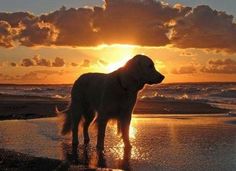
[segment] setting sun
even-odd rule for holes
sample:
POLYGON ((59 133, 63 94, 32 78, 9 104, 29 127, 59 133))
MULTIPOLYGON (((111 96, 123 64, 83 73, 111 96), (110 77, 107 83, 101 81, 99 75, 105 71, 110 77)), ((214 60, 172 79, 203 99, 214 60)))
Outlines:
POLYGON ((123 66, 124 66, 125 63, 135 55, 135 51, 138 46, 122 44, 118 44, 110 45, 103 44, 98 46, 97 49, 99 49, 98 53, 100 54, 102 60, 106 62, 107 63, 104 63, 97 68, 97 70, 99 70, 102 72, 111 72, 123 66), (107 59, 109 60, 106 60, 107 59))
POLYGON ((111 56, 110 58, 115 60, 111 60, 107 67, 108 72, 111 72, 123 66, 124 66, 124 64, 136 54, 134 52, 135 46, 131 45, 112 45, 114 48, 112 52, 111 50, 111 56))
POLYGON ((123 57, 125 58, 121 60, 113 63, 109 64, 107 68, 109 72, 111 72, 118 69, 119 68, 125 65, 125 63, 131 58, 129 57, 123 57))

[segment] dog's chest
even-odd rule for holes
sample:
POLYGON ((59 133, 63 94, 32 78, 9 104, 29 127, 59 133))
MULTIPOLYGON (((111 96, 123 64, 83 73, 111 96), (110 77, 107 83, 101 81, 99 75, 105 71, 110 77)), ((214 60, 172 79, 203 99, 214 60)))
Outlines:
POLYGON ((136 95, 134 94, 130 94, 124 91, 115 91, 112 89, 107 89, 104 94, 101 100, 101 103, 100 108, 101 112, 106 113, 110 115, 118 115, 121 113, 131 113, 136 100, 136 95))

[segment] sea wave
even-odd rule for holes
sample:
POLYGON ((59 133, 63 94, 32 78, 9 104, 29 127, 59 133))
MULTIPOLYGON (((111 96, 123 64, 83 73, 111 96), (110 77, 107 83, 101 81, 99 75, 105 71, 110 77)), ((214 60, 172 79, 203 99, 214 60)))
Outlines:
POLYGON ((221 97, 232 98, 236 98, 236 90, 232 89, 228 90, 223 90, 223 91, 219 93, 213 94, 211 96, 221 97))
MULTIPOLYGON (((163 84, 151 86, 147 86, 140 92, 138 96, 138 100, 167 101, 182 101, 180 100, 189 101, 195 101, 205 103, 215 103, 230 104, 235 105, 236 91, 236 83, 177 83, 173 84, 163 84)), ((27 97, 28 96, 53 98, 60 99, 64 99, 66 100, 70 98, 70 93, 72 85, 0 85, 0 94, 11 95, 18 95, 27 97)))

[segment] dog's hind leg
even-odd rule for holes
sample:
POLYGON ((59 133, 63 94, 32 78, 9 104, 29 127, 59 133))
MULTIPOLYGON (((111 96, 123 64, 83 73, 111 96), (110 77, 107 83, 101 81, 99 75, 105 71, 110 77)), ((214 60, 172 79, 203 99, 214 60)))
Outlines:
POLYGON ((72 115, 72 142, 73 146, 77 146, 79 142, 78 137, 78 127, 81 117, 82 114, 81 107, 79 104, 73 102, 71 105, 72 109, 71 113, 72 115))
POLYGON ((89 126, 93 120, 94 119, 94 115, 93 111, 90 111, 84 114, 85 120, 83 127, 84 142, 85 145, 89 144, 90 139, 89 137, 88 130, 89 126))

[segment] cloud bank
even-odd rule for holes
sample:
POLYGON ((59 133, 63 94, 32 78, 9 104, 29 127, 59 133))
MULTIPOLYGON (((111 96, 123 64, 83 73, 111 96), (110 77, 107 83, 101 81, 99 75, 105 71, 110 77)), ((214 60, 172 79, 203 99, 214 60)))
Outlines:
POLYGON ((40 45, 47 46, 96 46, 102 44, 131 44, 145 46, 157 46, 172 45, 181 48, 197 48, 218 49, 236 53, 236 24, 233 20, 233 16, 223 12, 214 10, 205 5, 198 6, 194 8, 184 6, 179 4, 172 6, 158 1, 152 0, 104 0, 104 7, 78 8, 73 8, 67 9, 64 7, 56 11, 38 16, 26 12, 6 13, 4 12, 0 13, 0 46, 7 48, 19 45, 31 47, 40 45))
POLYGON ((194 64, 185 65, 181 66, 178 68, 173 68, 171 73, 174 74, 190 74, 199 73, 218 74, 236 74, 236 60, 230 58, 226 58, 224 59, 211 59, 207 61, 204 65, 194 64))
POLYGON ((176 69, 176 68, 172 70, 172 74, 192 74, 197 73, 197 69, 196 66, 192 65, 188 65, 184 66, 179 67, 181 68, 176 69))
POLYGON ((226 59, 222 59, 224 60, 220 59, 214 60, 212 59, 208 61, 207 65, 202 67, 200 71, 205 73, 209 73, 226 74, 236 74, 236 60, 230 59, 232 58, 228 58, 226 59))
MULTIPOLYGON (((63 58, 57 57, 52 61, 45 58, 42 58, 38 55, 36 55, 32 58, 23 58, 20 63, 20 66, 25 67, 37 66, 54 67, 63 67, 65 64, 65 62, 63 58)), ((13 65, 11 64, 11 66, 17 66, 13 64, 13 65)))

